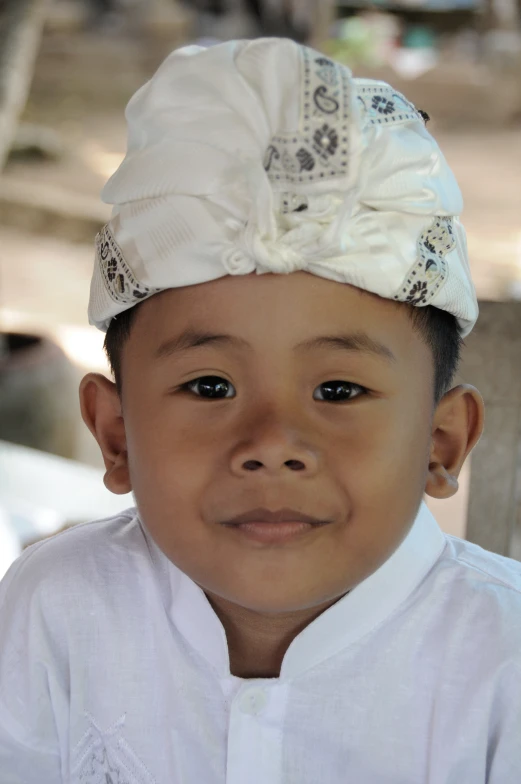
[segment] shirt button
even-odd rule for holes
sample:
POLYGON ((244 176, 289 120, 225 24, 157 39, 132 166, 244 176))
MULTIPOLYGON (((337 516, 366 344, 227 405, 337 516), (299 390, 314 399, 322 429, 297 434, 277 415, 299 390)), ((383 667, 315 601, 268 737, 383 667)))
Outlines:
POLYGON ((251 715, 257 715, 262 712, 267 702, 267 696, 265 690, 258 688, 251 688, 244 692, 240 699, 240 707, 243 713, 251 715))

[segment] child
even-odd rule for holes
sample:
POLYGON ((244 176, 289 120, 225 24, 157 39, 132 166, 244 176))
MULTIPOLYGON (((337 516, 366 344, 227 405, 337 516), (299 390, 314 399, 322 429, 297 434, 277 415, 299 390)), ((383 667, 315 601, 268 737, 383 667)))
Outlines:
POLYGON ((414 784, 515 784, 521 781, 521 564, 441 532, 421 498, 447 498, 457 491, 460 468, 483 432, 483 402, 473 386, 451 387, 461 342, 477 320, 477 305, 468 265, 459 189, 420 112, 385 83, 353 79, 347 69, 287 39, 263 39, 176 51, 128 104, 129 153, 103 192, 114 214, 99 236, 89 312, 91 323, 105 331, 116 383, 91 373, 81 382, 82 415, 100 445, 106 468, 105 485, 116 494, 133 491, 137 506, 116 517, 81 525, 27 549, 6 574, 0 590, 0 777, 2 784, 414 784))

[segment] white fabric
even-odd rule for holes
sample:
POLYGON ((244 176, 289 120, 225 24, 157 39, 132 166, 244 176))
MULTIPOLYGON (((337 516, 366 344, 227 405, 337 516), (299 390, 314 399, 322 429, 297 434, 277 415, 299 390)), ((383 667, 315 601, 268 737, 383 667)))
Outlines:
POLYGON ((89 322, 106 331, 112 317, 162 289, 203 283, 227 275, 276 273, 285 274, 300 270, 365 289, 381 296, 419 306, 433 305, 456 315, 466 336, 478 317, 476 296, 470 275, 465 234, 459 219, 463 198, 452 173, 419 112, 405 97, 383 82, 353 78, 350 70, 313 50, 285 39, 265 39, 229 42, 206 49, 192 45, 172 53, 149 82, 136 93, 127 107, 128 151, 124 161, 103 189, 103 199, 114 206, 111 220, 98 236, 89 310, 89 322))
POLYGON ((517 784, 521 779, 521 564, 443 533, 424 504, 409 534, 383 566, 310 624, 289 646, 279 678, 246 680, 231 676, 225 630, 201 589, 162 554, 131 509, 115 518, 84 524, 29 548, 10 570, 0 585, 0 779, 3 784, 316 784, 517 784))
POLYGON ((22 547, 9 515, 4 507, 0 505, 0 581, 11 565, 20 555, 22 551, 22 547))

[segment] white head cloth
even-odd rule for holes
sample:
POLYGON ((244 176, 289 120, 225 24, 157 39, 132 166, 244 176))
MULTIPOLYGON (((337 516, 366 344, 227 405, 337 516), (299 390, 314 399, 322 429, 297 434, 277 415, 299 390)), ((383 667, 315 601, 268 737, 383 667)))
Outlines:
POLYGON ((111 219, 96 239, 97 252, 89 308, 90 323, 105 331, 114 316, 161 290, 206 282, 228 275, 286 273, 302 270, 416 306, 432 305, 455 314, 466 336, 477 320, 478 308, 468 262, 465 232, 458 218, 463 206, 460 190, 441 152, 414 106, 384 82, 353 78, 349 69, 310 49, 287 39, 233 41, 206 49, 192 46, 172 52, 151 80, 134 95, 126 110, 129 132, 127 156, 102 191, 103 201, 114 205, 111 219))

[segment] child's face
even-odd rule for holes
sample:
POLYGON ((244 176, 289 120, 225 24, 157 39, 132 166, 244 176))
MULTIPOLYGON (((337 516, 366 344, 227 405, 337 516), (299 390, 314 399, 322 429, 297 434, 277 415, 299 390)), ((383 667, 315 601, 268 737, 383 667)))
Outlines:
POLYGON ((431 352, 413 328, 406 307, 306 273, 226 277, 206 284, 166 291, 142 304, 123 354, 123 431, 114 431, 112 452, 120 452, 118 472, 125 471, 128 452, 128 476, 143 520, 158 545, 170 559, 204 589, 240 606, 263 612, 293 611, 318 605, 341 596, 377 569, 401 543, 412 526, 433 465, 433 362, 431 352), (220 523, 260 506, 275 510, 286 506, 331 523, 284 544, 258 544, 220 523), (385 348, 382 352, 346 349, 326 342, 305 348, 298 345, 325 336, 363 336, 385 348), (179 351, 168 351, 168 344, 186 331, 232 337, 179 351), (208 375, 222 379, 222 398, 201 397, 181 386, 208 375), (349 381, 339 402, 330 402, 327 381, 349 381))

